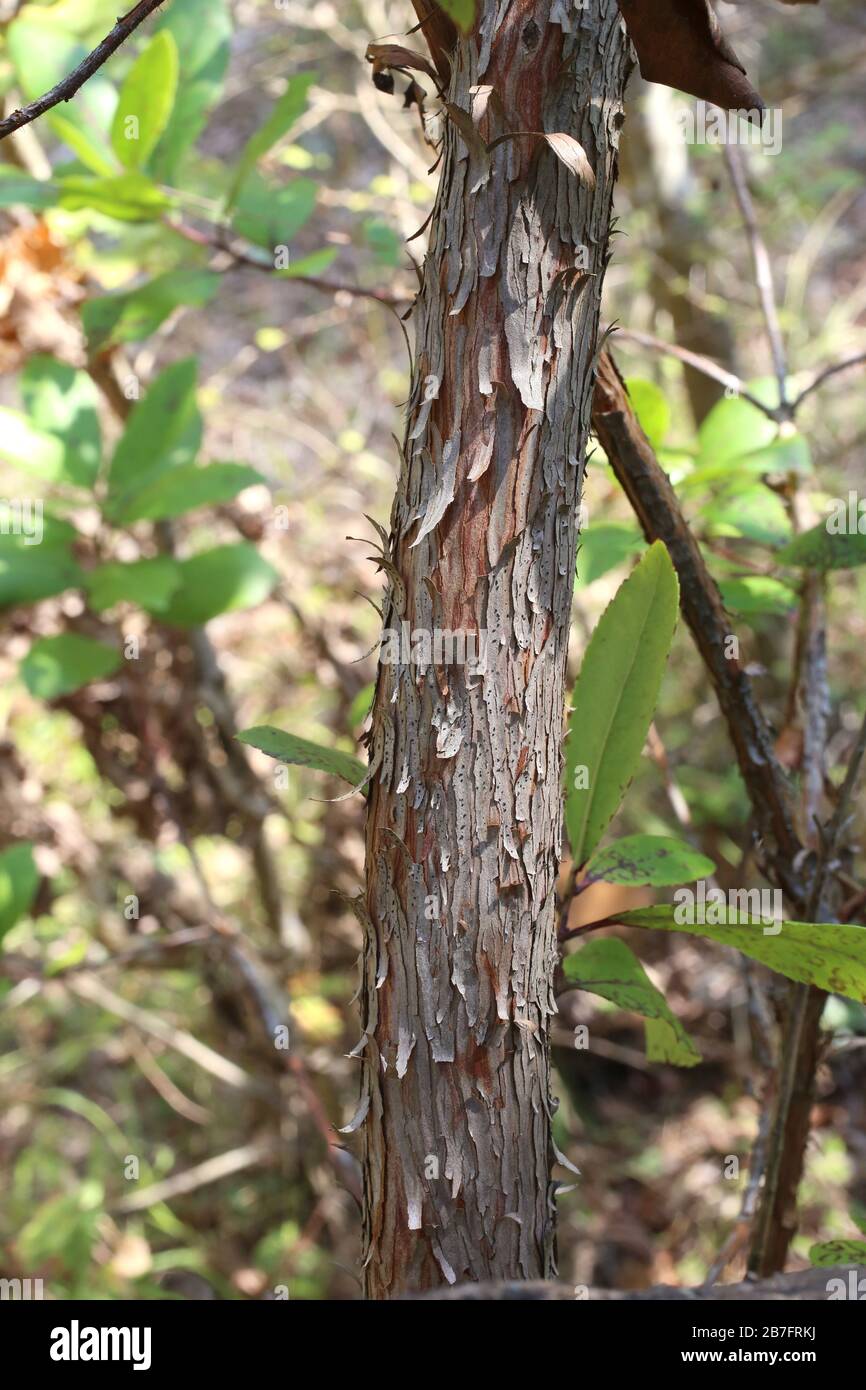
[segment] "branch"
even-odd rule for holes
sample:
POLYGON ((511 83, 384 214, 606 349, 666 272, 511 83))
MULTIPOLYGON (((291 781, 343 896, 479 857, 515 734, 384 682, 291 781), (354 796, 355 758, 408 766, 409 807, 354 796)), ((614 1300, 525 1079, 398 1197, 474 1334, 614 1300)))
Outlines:
MULTIPOLYGON (((769 406, 748 390, 742 380, 709 357, 664 341, 648 333, 624 328, 616 324, 617 338, 627 340, 660 352, 680 361, 735 392, 738 396, 752 405, 772 421, 779 423, 784 417, 778 408, 769 406)), ((807 389, 812 391, 817 382, 807 389)))
POLYGON ((802 846, 795 827, 787 778, 776 759, 770 731, 755 699, 750 680, 738 661, 724 655, 731 628, 717 586, 682 513, 675 493, 637 419, 622 379, 608 352, 601 356, 593 406, 593 427, 649 541, 663 540, 680 578, 682 610, 715 688, 763 839, 781 885, 801 911, 805 908, 809 891, 796 866, 800 863, 802 846))
POLYGON ((46 93, 26 106, 15 111, 8 117, 0 121, 0 140, 32 122, 49 110, 63 102, 69 101, 85 83, 107 60, 148 16, 162 4, 164 0, 140 0, 138 4, 127 14, 119 18, 111 31, 91 53, 67 76, 46 93))
POLYGON ((779 392, 780 406, 786 418, 792 418, 787 398, 787 383, 788 371, 784 340, 779 319, 769 253, 761 234, 754 205, 745 172, 741 151, 732 144, 725 144, 724 155, 729 171, 734 191, 743 220, 755 272, 755 278, 771 351, 779 392))

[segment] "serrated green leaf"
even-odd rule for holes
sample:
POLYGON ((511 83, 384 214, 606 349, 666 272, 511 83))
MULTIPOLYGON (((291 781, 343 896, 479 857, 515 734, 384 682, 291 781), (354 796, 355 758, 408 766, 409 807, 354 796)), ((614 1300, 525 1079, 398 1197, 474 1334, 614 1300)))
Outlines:
POLYGON ((662 886, 684 884, 714 874, 715 868, 714 862, 684 842, 673 838, 649 835, 634 835, 622 838, 594 855, 586 869, 586 882, 600 881, 635 886, 662 886))
POLYGON ((774 922, 768 932, 759 920, 708 902, 703 915, 721 917, 719 922, 690 923, 678 920, 689 908, 685 901, 680 906, 663 905, 626 912, 616 918, 622 924, 705 937, 735 948, 788 978, 866 1003, 866 928, 847 924, 814 924, 789 921, 774 922))
POLYGON ((175 309, 181 306, 201 308, 211 301, 219 286, 221 278, 219 274, 204 270, 179 270, 165 273, 133 289, 88 300, 82 308, 82 318, 91 354, 102 352, 108 347, 125 342, 142 340, 154 333, 175 309))
POLYGON ((31 694, 41 699, 50 700, 73 692, 94 680, 107 677, 118 669, 121 659, 117 651, 100 642, 74 634, 63 634, 36 640, 19 667, 20 675, 31 694))
POLYGON ((289 79, 286 90, 274 105, 267 119, 246 144, 240 158, 226 205, 231 209, 237 200, 238 194, 258 160, 272 148, 291 128, 306 109, 309 90, 317 75, 312 71, 295 75, 289 79))
POLYGON ((258 726, 238 734, 238 740, 282 762, 308 767, 340 777, 354 787, 359 786, 367 776, 367 770, 363 763, 351 755, 336 749, 330 749, 270 726, 258 726))
POLYGON ((574 861, 580 866, 589 858, 616 812, 637 768, 655 708, 677 620, 679 585, 665 545, 654 543, 604 612, 586 651, 573 696, 566 752, 566 822, 574 861))
POLYGON ((133 408, 112 458, 109 476, 110 509, 122 509, 126 494, 150 482, 167 470, 193 462, 201 443, 202 422, 196 399, 197 362, 190 358, 173 364, 160 374, 133 408))
POLYGON ((837 532, 828 530, 828 522, 823 522, 800 535, 776 554, 777 561, 781 564, 793 567, 810 569, 820 572, 827 572, 838 569, 857 567, 866 563, 866 535, 859 532, 837 532))
POLYGON ((57 438, 63 444, 63 464, 58 480, 67 481, 77 486, 88 488, 95 482, 101 461, 101 433, 98 410, 98 390, 89 375, 49 356, 37 355, 30 358, 21 377, 22 397, 29 416, 36 428, 57 438))
POLYGON ((30 911, 39 883, 39 872, 33 858, 32 845, 23 841, 0 852, 0 941, 17 922, 30 911))
POLYGON ((181 584, 162 615, 163 620, 170 625, 182 627, 200 626, 223 613, 253 606, 266 599, 279 579, 279 573, 247 542, 216 547, 179 562, 181 584))
POLYGON ((159 139, 168 124, 174 104, 178 81, 179 65, 178 52, 174 37, 168 29, 162 29, 145 47, 126 76, 121 89, 111 131, 111 144, 121 164, 128 169, 137 169, 145 166, 159 139))
POLYGON ((637 1013, 646 1019, 647 1054, 650 1060, 667 1062, 690 1067, 701 1061, 701 1055, 658 989, 649 978, 640 962, 626 944, 615 937, 588 942, 578 953, 567 956, 563 962, 563 971, 569 982, 586 991, 600 995, 621 1007, 637 1013))
POLYGON ((264 482, 262 475, 249 466, 230 463, 215 463, 202 467, 188 464, 175 467, 140 488, 124 493, 121 506, 108 509, 107 514, 114 525, 125 526, 141 520, 162 520, 176 518, 200 507, 228 502, 244 489, 264 482))
POLYGON ((178 564, 170 557, 161 556, 128 563, 110 563, 100 566, 89 573, 86 580, 90 605, 98 613, 122 601, 134 602, 149 612, 160 613, 165 609, 171 596, 180 587, 181 579, 178 564))

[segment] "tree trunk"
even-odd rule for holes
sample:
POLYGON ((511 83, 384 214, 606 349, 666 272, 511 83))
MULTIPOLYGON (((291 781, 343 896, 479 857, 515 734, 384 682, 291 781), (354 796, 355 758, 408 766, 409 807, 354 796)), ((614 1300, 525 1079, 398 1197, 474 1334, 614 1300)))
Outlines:
POLYGON ((561 750, 566 693, 564 684, 581 486, 591 407, 601 289, 606 263, 624 84, 632 61, 615 0, 481 0, 475 31, 453 49, 443 168, 415 320, 416 344, 403 458, 384 567, 390 578, 370 743, 372 775, 368 810, 362 1102, 355 1123, 364 1123, 366 1289, 375 1300, 452 1282, 544 1278, 554 1271, 554 1234, 548 1035, 556 954, 554 906, 561 841, 561 750), (581 142, 594 173, 594 184, 566 168, 537 132, 564 132, 581 142), (484 140, 519 132, 487 154, 462 112, 471 112, 484 140), (462 659, 459 638, 476 643, 480 662, 462 659))

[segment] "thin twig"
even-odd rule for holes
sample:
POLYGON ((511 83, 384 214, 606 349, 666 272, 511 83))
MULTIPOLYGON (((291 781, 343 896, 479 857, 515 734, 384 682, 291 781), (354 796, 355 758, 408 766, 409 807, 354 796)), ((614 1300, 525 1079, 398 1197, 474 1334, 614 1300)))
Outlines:
POLYGON ((866 352, 864 352, 830 365, 817 373, 810 384, 805 387, 795 398, 791 403, 790 408, 792 414, 796 414, 803 401, 819 388, 829 379, 837 374, 859 365, 866 363, 866 352))
POLYGON ((743 219, 755 272, 755 277, 778 385, 780 405, 787 419, 791 418, 787 395, 788 368, 784 340, 778 315, 770 257, 759 227, 753 199, 750 192, 740 149, 732 144, 725 144, 724 153, 738 205, 743 219))
POLYGON ((779 423, 783 417, 778 408, 769 406, 748 390, 741 378, 706 356, 667 342, 643 331, 627 329, 615 324, 617 342, 621 339, 634 342, 676 359, 723 385, 745 400, 774 422, 779 423))
POLYGON ((63 102, 68 102, 85 83, 164 0, 140 0, 139 4, 124 16, 120 17, 111 31, 89 55, 69 74, 42 96, 0 121, 0 140, 29 124, 49 110, 63 102))

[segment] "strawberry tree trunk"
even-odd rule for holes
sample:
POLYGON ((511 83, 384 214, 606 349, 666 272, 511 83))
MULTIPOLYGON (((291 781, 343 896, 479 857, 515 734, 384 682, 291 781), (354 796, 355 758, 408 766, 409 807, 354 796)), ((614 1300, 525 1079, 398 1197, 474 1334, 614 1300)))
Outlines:
POLYGON ((413 380, 390 542, 382 564, 390 577, 370 742, 372 774, 368 809, 362 1101, 355 1123, 364 1125, 366 1289, 377 1300, 451 1281, 544 1278, 553 1270, 554 1230, 548 1028, 554 1008, 555 887, 561 847, 561 763, 566 665, 580 495, 591 406, 602 282, 607 259, 623 92, 631 57, 615 0, 481 0, 474 30, 452 48, 442 171, 415 322, 413 380), (572 137, 547 143, 538 132, 572 137))

